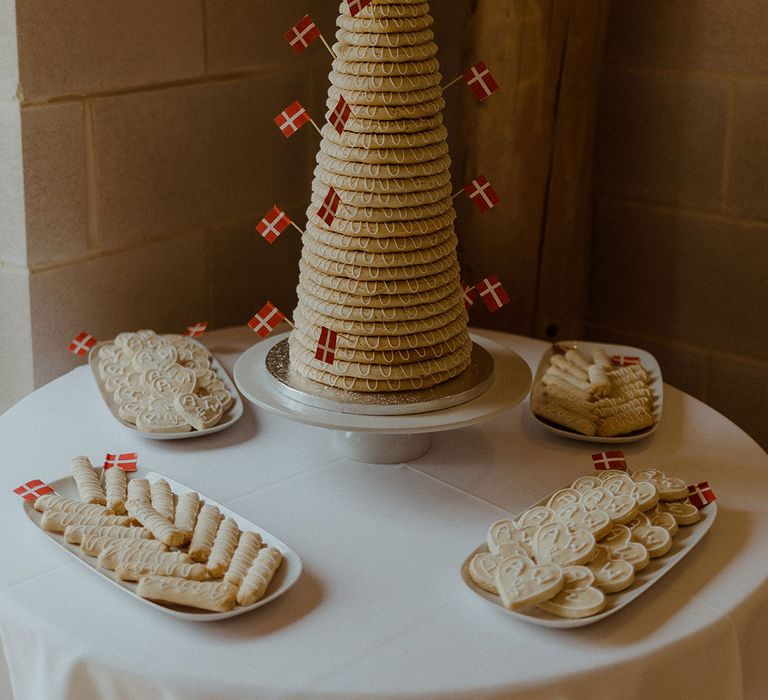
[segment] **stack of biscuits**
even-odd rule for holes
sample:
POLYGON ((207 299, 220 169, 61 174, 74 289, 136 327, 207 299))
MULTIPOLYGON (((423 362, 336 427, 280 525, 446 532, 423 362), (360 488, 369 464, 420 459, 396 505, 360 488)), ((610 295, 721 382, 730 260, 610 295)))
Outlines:
POLYGON ((471 349, 457 259, 446 128, 442 124, 444 103, 428 4, 420 0, 375 0, 352 18, 346 1, 341 4, 327 106, 333 111, 342 95, 352 112, 341 135, 330 122, 325 125, 316 168, 300 267, 299 301, 293 317, 296 329, 290 336, 291 365, 304 377, 347 391, 393 392, 428 388, 457 376, 469 366, 471 349), (338 334, 334 361, 331 365, 314 357, 323 327, 338 334), (341 200, 334 218, 320 216, 331 187, 341 200))

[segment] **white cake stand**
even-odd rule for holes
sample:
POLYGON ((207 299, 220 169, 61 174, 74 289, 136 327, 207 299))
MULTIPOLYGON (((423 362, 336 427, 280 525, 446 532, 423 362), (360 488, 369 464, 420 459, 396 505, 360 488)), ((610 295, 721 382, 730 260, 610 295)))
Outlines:
POLYGON ((255 345, 240 357, 234 367, 234 380, 242 395, 256 405, 289 419, 330 430, 335 450, 347 458, 366 463, 391 464, 413 460, 425 454, 431 447, 431 433, 466 427, 487 420, 501 411, 516 406, 528 395, 533 375, 528 366, 517 353, 502 345, 480 336, 472 336, 472 340, 491 355, 495 368, 484 392, 462 404, 439 410, 406 415, 367 415, 345 412, 343 404, 338 405, 338 410, 310 405, 293 399, 267 369, 266 363, 269 352, 288 336, 284 334, 255 345))

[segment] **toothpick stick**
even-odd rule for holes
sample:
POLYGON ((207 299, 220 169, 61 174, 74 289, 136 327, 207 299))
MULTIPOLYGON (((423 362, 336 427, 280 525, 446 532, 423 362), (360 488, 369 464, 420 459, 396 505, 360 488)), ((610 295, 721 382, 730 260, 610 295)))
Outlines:
POLYGON ((462 74, 441 88, 443 92, 449 88, 458 83, 463 79, 463 74, 462 74))
POLYGON ((322 34, 320 34, 320 38, 323 43, 333 58, 333 59, 337 59, 338 57, 337 56, 331 47, 327 42, 325 38, 322 34))
POLYGON ((322 137, 322 132, 321 130, 313 119, 310 118, 310 121, 313 126, 321 137, 322 137))
POLYGON ((452 199, 456 199, 461 195, 465 193, 465 189, 463 188, 452 195, 452 199))
POLYGON ((292 221, 291 220, 291 225, 300 233, 301 233, 303 237, 305 234, 305 232, 296 224, 292 221))

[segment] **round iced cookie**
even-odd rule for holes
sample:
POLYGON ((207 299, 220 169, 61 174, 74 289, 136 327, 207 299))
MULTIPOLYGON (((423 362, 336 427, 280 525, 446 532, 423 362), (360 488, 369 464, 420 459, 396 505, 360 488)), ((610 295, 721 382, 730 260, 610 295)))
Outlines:
POLYGON ((321 229, 336 233, 361 237, 410 237, 428 234, 452 227, 457 214, 453 208, 443 214, 426 219, 407 221, 351 221, 337 217, 329 224, 315 215, 314 206, 309 209, 311 223, 321 229))
POLYGON ((420 32, 432 26, 433 18, 428 14, 415 17, 369 18, 340 15, 337 20, 337 26, 347 32, 357 34, 384 33, 388 34, 420 32))
POLYGON ((417 31, 412 31, 389 33, 359 32, 337 29, 336 36, 338 43, 344 46, 348 46, 364 48, 393 49, 428 46, 433 43, 434 35, 431 29, 424 29, 417 31))
POLYGON ((361 280, 400 280, 417 279, 433 275, 448 269, 455 263, 456 258, 455 253, 449 253, 442 258, 429 263, 398 267, 374 267, 349 264, 324 258, 306 250, 303 253, 303 258, 308 265, 327 274, 361 280))
POLYGON ((415 148, 444 143, 447 138, 447 130, 444 126, 440 125, 435 129, 413 133, 357 133, 345 130, 340 134, 331 124, 326 124, 322 130, 323 138, 336 145, 349 148, 377 149, 394 149, 415 148))
POLYGON ((371 93, 378 92, 392 93, 413 92, 433 88, 440 85, 442 81, 442 75, 438 72, 427 74, 400 76, 356 76, 332 71, 328 77, 332 85, 342 90, 371 93))
POLYGON ((340 146, 324 139, 319 146, 321 152, 341 161, 371 164, 383 164, 406 165, 426 163, 434 161, 448 155, 448 145, 445 141, 420 147, 408 148, 393 148, 371 149, 340 146))
MULTIPOLYGON (((359 11, 356 16, 363 18, 382 18, 415 17, 425 15, 429 13, 429 4, 421 0, 398 0, 394 2, 391 0, 372 0, 372 2, 359 11)), ((339 7, 339 14, 351 17, 352 14, 347 0, 342 0, 339 7)))
POLYGON ((451 227, 435 232, 418 236, 386 238, 360 237, 333 233, 317 227, 309 221, 305 233, 311 238, 327 245, 348 250, 358 250, 383 253, 412 251, 435 247, 449 241, 457 242, 454 229, 451 227))
POLYGON ((442 99, 442 88, 438 86, 429 87, 405 92, 384 92, 341 89, 332 85, 328 90, 329 99, 336 101, 343 96, 345 100, 351 107, 352 111, 359 118, 367 115, 358 113, 357 106, 367 106, 387 108, 414 107, 416 116, 421 116, 419 108, 431 102, 437 102, 442 99))
POLYGON ((426 75, 435 73, 439 71, 439 61, 434 58, 423 61, 393 63, 346 61, 339 59, 333 60, 333 70, 340 74, 357 76, 380 77, 416 75, 426 75))
MULTIPOLYGON (((339 221, 354 222, 375 223, 408 221, 408 222, 434 218, 442 215, 451 210, 453 206, 453 199, 448 196, 437 202, 416 206, 392 207, 359 207, 342 203, 337 206, 336 217, 339 221)), ((308 210, 308 215, 311 221, 320 221, 319 212, 324 210, 324 204, 327 194, 321 190, 313 194, 311 200, 313 207, 308 210)))
POLYGON ((378 179, 389 179, 420 178, 440 175, 448 171, 451 161, 449 156, 443 156, 433 161, 413 164, 379 164, 348 162, 340 160, 319 150, 316 159, 317 163, 328 172, 344 176, 378 179))
POLYGON ((317 164, 314 174, 315 178, 322 182, 339 190, 378 194, 385 194, 398 195, 431 191, 444 187, 450 187, 451 179, 450 173, 447 169, 436 175, 422 177, 400 178, 389 179, 357 177, 341 175, 329 171, 317 164))
MULTIPOLYGON (((395 105, 380 105, 361 103, 354 103, 353 113, 356 120, 399 121, 412 119, 419 120, 432 117, 441 113, 445 106, 445 101, 441 95, 440 97, 427 102, 395 105)), ((329 96, 326 102, 328 110, 335 110, 342 94, 337 88, 331 87, 329 91, 329 96)), ((344 94, 345 100, 348 94, 344 94)))
MULTIPOLYGON (((429 116, 384 120, 352 115, 346 123, 344 129, 346 133, 392 134, 416 133, 433 130, 440 126, 443 122, 443 115, 439 112, 429 116)), ((367 111, 367 107, 363 111, 367 111)))

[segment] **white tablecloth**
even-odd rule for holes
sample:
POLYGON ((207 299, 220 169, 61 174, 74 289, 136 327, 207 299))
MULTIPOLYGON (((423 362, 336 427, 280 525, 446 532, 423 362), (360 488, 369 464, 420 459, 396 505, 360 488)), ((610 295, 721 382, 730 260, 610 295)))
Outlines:
MULTIPOLYGON (((460 565, 496 518, 521 509, 592 468, 590 455, 599 448, 548 435, 530 418, 527 402, 478 427, 436 434, 431 452, 409 465, 373 466, 341 460, 331 451, 326 431, 294 423, 250 406, 236 427, 206 438, 167 442, 137 439, 116 423, 104 407, 87 367, 82 367, 38 390, 0 418, 4 486, 0 491, 3 564, 0 568, 0 627, 17 700, 68 698, 182 699, 399 697, 450 698, 714 698, 768 698, 768 456, 736 426, 700 402, 667 386, 662 426, 651 439, 624 446, 632 467, 657 466, 690 482, 708 480, 718 494, 719 514, 712 530, 677 568, 626 609, 595 625, 572 630, 545 629, 515 621, 469 592, 459 576, 460 565), (189 485, 257 523, 292 546, 302 558, 306 571, 293 589, 273 603, 232 620, 204 624, 176 620, 140 604, 84 569, 31 524, 12 488, 34 477, 52 481, 66 474, 68 457, 83 453, 98 461, 106 452, 139 450, 141 464, 189 485)), ((247 329, 232 329, 203 337, 228 370, 255 338, 247 329)), ((490 332, 488 336, 514 348, 535 368, 544 343, 490 332)))

